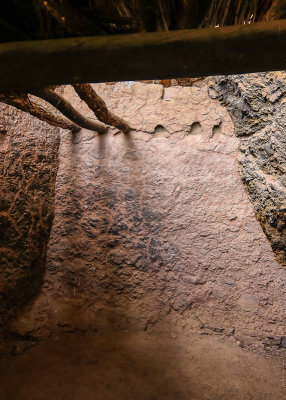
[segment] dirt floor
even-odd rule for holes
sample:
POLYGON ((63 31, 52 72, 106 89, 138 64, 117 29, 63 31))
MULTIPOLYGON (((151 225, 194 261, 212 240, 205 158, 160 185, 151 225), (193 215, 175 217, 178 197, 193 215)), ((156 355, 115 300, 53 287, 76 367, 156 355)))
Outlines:
POLYGON ((95 333, 67 333, 53 337, 37 345, 18 356, 4 356, 0 363, 0 400, 121 400, 265 400, 286 400, 286 389, 285 352, 278 356, 255 354, 240 347, 235 343, 227 343, 220 338, 212 336, 181 336, 150 332, 122 332, 107 334, 95 333))

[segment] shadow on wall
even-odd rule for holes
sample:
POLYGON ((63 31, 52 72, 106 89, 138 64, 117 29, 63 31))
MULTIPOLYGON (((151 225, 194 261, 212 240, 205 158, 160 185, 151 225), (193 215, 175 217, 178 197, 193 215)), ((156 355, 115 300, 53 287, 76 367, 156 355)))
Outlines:
MULTIPOLYGON (((61 168, 58 175, 55 222, 49 248, 47 268, 49 280, 57 285, 57 293, 51 289, 53 299, 57 304, 57 313, 55 317, 58 324, 69 330, 72 326, 81 329, 103 327, 126 327, 141 319, 137 308, 139 302, 148 296, 147 287, 139 287, 146 276, 162 274, 163 257, 169 258, 169 269, 175 256, 175 247, 163 245, 158 239, 162 223, 162 213, 146 201, 149 196, 145 191, 144 162, 141 151, 134 143, 131 134, 120 136, 100 136, 89 141, 84 141, 85 133, 83 132, 72 140, 68 134, 64 136, 61 148, 61 168)), ((169 309, 168 305, 163 306, 163 301, 161 307, 156 304, 156 313, 166 314, 169 309)), ((152 322, 152 315, 147 323, 145 314, 140 328, 152 322)))
MULTIPOLYGON (((112 132, 100 137, 83 130, 72 139, 68 133, 63 133, 60 154, 60 167, 57 181, 56 214, 48 255, 45 295, 51 304, 52 322, 64 330, 147 329, 166 320, 166 330, 176 326, 187 332, 205 329, 214 332, 233 332, 245 329, 246 323, 258 332, 264 332, 266 324, 279 335, 282 328, 282 306, 277 268, 269 247, 255 218, 252 207, 243 189, 237 169, 238 141, 233 135, 233 127, 228 115, 218 102, 211 100, 204 89, 170 88, 164 100, 150 97, 151 104, 140 98, 148 89, 142 84, 138 84, 136 99, 123 93, 132 103, 124 106, 133 114, 138 106, 146 121, 151 109, 161 117, 146 132, 136 131, 127 136, 112 132), (272 308, 265 306, 260 297, 267 296, 278 300, 276 326, 272 324, 272 308), (274 289, 270 291, 264 280, 265 273, 274 278, 274 289), (251 304, 244 306, 244 299, 250 299, 251 304)), ((151 89, 157 95, 159 85, 150 85, 151 89)))

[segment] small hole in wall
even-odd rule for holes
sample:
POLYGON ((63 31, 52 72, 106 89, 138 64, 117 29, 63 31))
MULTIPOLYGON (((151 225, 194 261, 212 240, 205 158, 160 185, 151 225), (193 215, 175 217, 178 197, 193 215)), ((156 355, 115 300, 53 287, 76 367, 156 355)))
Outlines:
POLYGON ((220 122, 218 125, 214 125, 212 129, 212 137, 214 136, 222 133, 222 127, 220 122))
POLYGON ((164 126, 163 126, 159 124, 155 127, 154 132, 156 134, 165 132, 165 130, 164 126))
POLYGON ((202 133, 202 128, 200 122, 194 122, 191 126, 191 128, 189 132, 190 135, 201 135, 202 133))

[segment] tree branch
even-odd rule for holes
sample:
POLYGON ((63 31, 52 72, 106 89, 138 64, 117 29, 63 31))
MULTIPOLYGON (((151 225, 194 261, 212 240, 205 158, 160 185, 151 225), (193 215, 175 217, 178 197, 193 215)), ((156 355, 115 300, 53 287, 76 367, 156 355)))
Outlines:
POLYGON ((68 129, 75 133, 79 131, 80 127, 62 116, 58 116, 45 109, 39 105, 31 101, 26 93, 11 93, 0 93, 0 101, 6 104, 13 106, 18 109, 22 111, 26 112, 51 125, 65 129, 68 129))
POLYGON ((81 127, 87 129, 101 133, 104 133, 107 129, 105 125, 99 123, 91 120, 87 118, 80 113, 72 106, 70 102, 65 99, 59 94, 55 92, 49 88, 45 88, 43 89, 37 89, 32 91, 31 93, 43 99, 51 104, 60 111, 61 111, 63 115, 81 127))
POLYGON ((97 118, 101 121, 108 125, 113 126, 125 133, 128 133, 131 129, 127 122, 115 115, 110 112, 107 107, 104 101, 94 90, 90 84, 75 84, 73 86, 76 92, 79 96, 88 106, 94 113, 97 118))

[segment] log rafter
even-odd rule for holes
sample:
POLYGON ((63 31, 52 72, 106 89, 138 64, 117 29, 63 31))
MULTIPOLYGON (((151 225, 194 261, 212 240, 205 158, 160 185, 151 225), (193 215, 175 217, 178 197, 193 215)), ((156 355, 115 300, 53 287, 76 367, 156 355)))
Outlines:
POLYGON ((161 32, 150 32, 122 35, 99 36, 5 43, 0 45, 0 90, 14 89, 29 90, 33 87, 44 87, 52 85, 132 80, 144 80, 177 78, 257 72, 286 69, 286 59, 283 51, 286 41, 286 20, 279 20, 218 28, 210 28, 161 32))
POLYGON ((48 102, 56 108, 61 112, 68 118, 79 126, 83 128, 95 131, 100 133, 104 133, 107 129, 105 125, 87 118, 74 108, 71 103, 59 94, 49 88, 40 89, 34 90, 31 93, 43 99, 48 102))
POLYGON ((103 100, 94 90, 91 86, 84 84, 77 88, 80 96, 94 113, 103 124, 97 121, 87 118, 74 108, 71 103, 58 93, 54 91, 56 86, 39 89, 33 89, 29 93, 44 100, 50 104, 64 115, 56 115, 46 108, 31 100, 28 93, 16 91, 9 91, 0 93, 0 101, 5 103, 30 114, 51 125, 71 130, 74 134, 82 128, 95 131, 101 134, 107 131, 107 125, 114 126, 126 134, 131 129, 125 121, 111 113, 107 108, 103 100))
POLYGON ((103 99, 95 92, 90 84, 75 84, 73 86, 76 92, 79 96, 88 106, 94 113, 97 118, 101 121, 107 124, 115 127, 125 133, 128 133, 131 129, 127 122, 110 112, 107 107, 103 99))
POLYGON ((286 41, 286 19, 247 25, 165 32, 158 32, 122 35, 86 37, 37 41, 15 42, 0 44, 0 100, 29 113, 51 124, 76 131, 82 127, 102 133, 106 131, 105 125, 85 117, 60 95, 54 91, 51 85, 72 84, 78 94, 86 103, 98 119, 108 125, 114 126, 126 133, 131 129, 126 122, 111 113, 104 102, 87 82, 106 82, 110 81, 158 79, 215 75, 245 73, 286 69, 286 59, 283 51, 286 41), (54 115, 29 99, 28 92, 41 97, 59 109, 66 118, 54 115))
POLYGON ((27 93, 13 92, 5 93, 0 93, 0 101, 32 115, 45 122, 49 123, 50 125, 59 127, 64 129, 68 129, 75 133, 80 130, 80 126, 59 115, 54 114, 48 110, 32 101, 30 99, 27 93))

